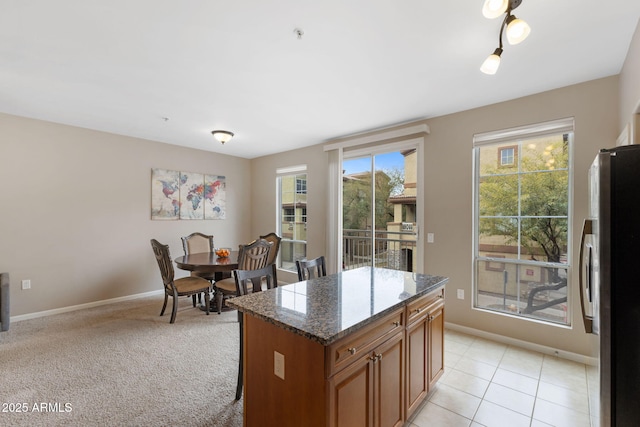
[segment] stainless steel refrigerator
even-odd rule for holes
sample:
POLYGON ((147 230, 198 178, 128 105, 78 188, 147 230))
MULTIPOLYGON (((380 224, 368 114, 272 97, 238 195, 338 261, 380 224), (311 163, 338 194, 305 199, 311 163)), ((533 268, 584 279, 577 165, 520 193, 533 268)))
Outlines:
POLYGON ((596 347, 599 363, 600 427, 619 426, 640 426, 640 144, 601 150, 592 164, 589 174, 590 200, 590 217, 584 221, 580 259, 580 292, 585 331, 596 335, 596 347))

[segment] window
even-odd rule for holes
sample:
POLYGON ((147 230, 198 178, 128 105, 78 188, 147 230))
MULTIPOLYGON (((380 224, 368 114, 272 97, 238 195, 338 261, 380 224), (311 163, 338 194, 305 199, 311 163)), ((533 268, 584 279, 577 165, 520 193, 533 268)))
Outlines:
POLYGON ((295 209, 293 208, 284 208, 283 206, 283 222, 294 222, 295 220, 295 209))
POLYGON ((514 166, 515 162, 515 158, 516 148, 515 146, 506 147, 500 148, 499 152, 500 160, 500 166, 514 166))
POLYGON ((307 183, 306 166, 297 166, 289 168, 279 169, 277 173, 277 179, 279 215, 277 222, 278 232, 282 239, 280 252, 277 267, 296 272, 295 260, 306 258, 307 192, 307 183))
POLYGON ((296 193, 299 194, 305 194, 307 193, 306 178, 306 174, 304 177, 300 176, 296 178, 296 193))
POLYGON ((474 256, 474 307, 564 325, 570 324, 568 301, 568 283, 570 228, 570 159, 573 124, 571 120, 539 125, 543 132, 536 126, 520 129, 507 138, 490 135, 474 136, 475 183, 474 256), (511 162, 511 167, 504 169, 511 162))

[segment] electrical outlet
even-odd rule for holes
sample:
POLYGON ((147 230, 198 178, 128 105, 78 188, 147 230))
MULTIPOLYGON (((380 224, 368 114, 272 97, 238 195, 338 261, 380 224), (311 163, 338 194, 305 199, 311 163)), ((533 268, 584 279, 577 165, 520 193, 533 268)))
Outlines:
POLYGON ((464 300, 464 290, 462 289, 457 289, 457 298, 461 300, 464 300))
POLYGON ((434 243, 434 233, 427 233, 427 243, 434 243))
POLYGON ((24 280, 23 279, 21 283, 22 287, 22 291, 23 290, 31 289, 31 281, 28 279, 24 280))
POLYGON ((274 374, 280 378, 284 380, 285 378, 285 360, 284 355, 276 351, 274 351, 274 374))

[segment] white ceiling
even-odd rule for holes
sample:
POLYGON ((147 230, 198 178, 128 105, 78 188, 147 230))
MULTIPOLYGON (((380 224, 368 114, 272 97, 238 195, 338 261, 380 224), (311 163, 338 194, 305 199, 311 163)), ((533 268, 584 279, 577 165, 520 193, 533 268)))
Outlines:
POLYGON ((531 36, 519 46, 505 45, 499 73, 490 77, 478 71, 482 61, 497 47, 500 19, 488 20, 481 15, 482 0, 178 0, 0 0, 0 111, 8 113, 249 158, 316 144, 329 139, 417 119, 433 117, 477 107, 619 73, 640 15, 640 0, 526 0, 513 12, 532 26, 531 36), (209 132, 214 129, 230 130, 237 135, 223 147, 209 132), (296 38, 295 27, 305 31, 301 39, 296 38))

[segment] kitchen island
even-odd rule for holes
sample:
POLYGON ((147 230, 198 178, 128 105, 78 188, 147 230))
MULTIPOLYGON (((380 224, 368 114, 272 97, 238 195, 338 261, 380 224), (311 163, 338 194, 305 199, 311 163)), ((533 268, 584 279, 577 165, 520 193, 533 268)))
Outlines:
POLYGON ((243 313, 244 381, 244 426, 274 425, 285 426, 401 426, 410 417, 443 372, 444 287, 448 278, 377 268, 364 267, 228 300, 228 304, 243 313))

